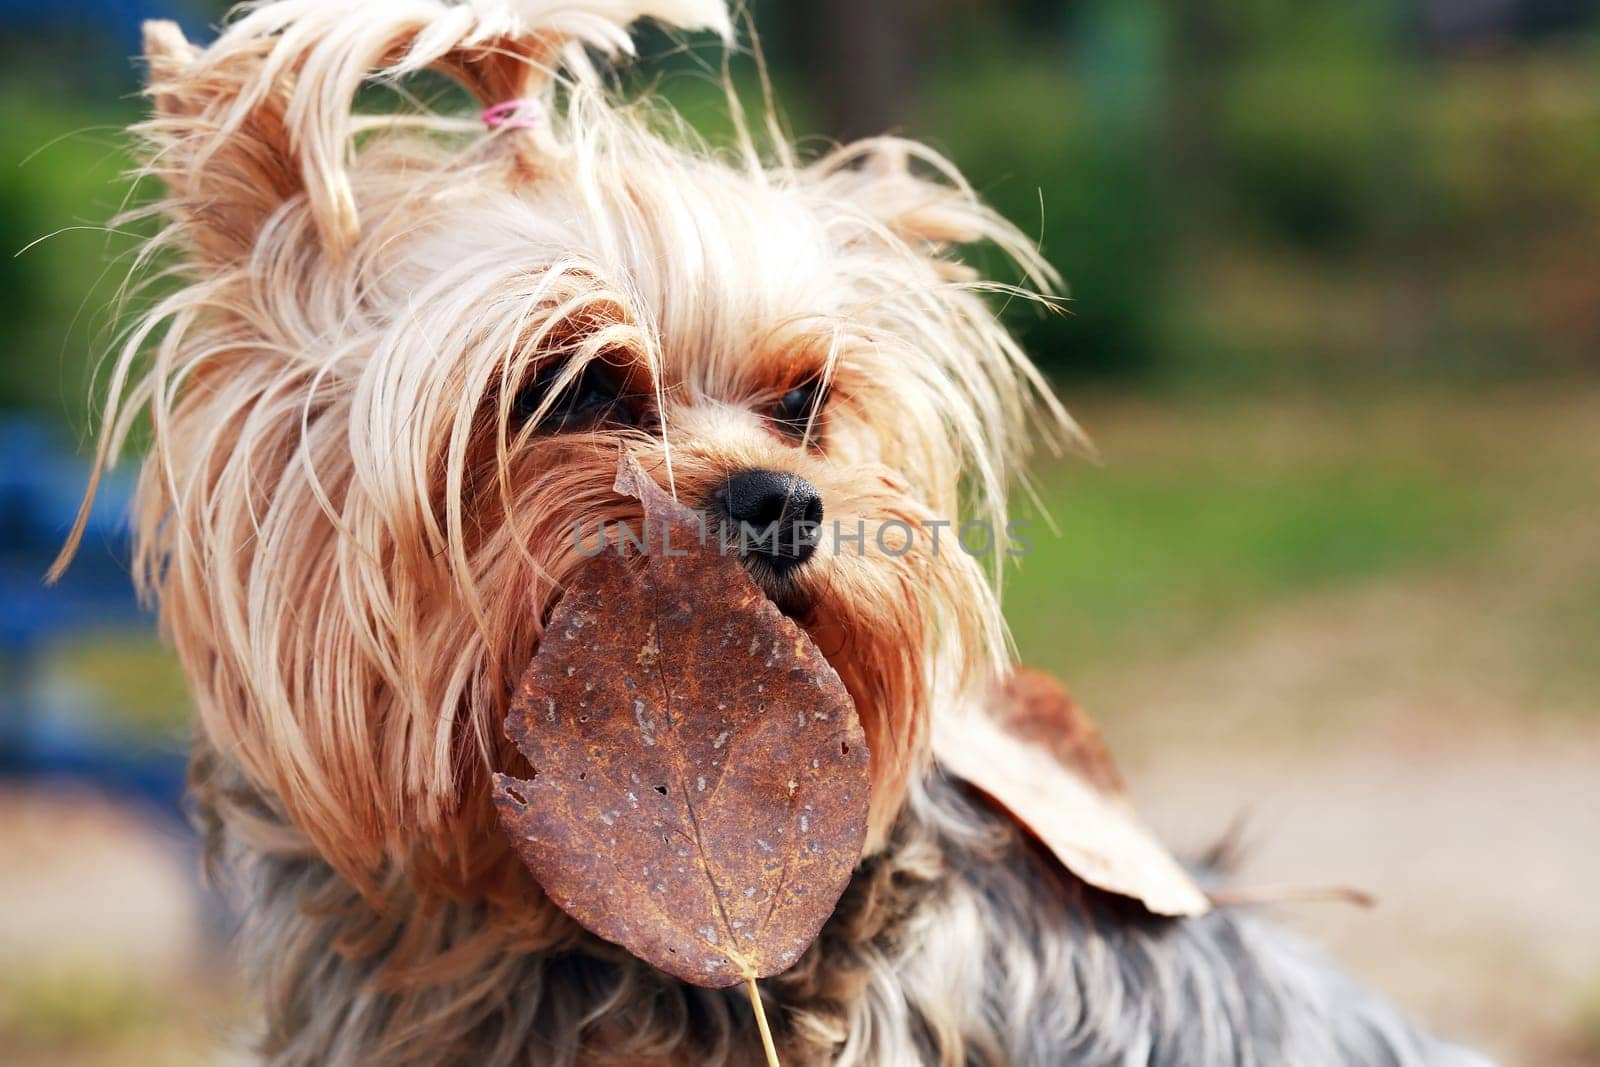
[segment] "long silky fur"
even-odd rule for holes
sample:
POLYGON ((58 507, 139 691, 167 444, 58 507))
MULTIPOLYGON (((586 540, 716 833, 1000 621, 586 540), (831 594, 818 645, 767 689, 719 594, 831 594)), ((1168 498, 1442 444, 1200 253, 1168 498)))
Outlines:
MULTIPOLYGON (((848 145, 804 163, 778 138, 764 158, 747 130, 730 153, 712 152, 648 102, 619 103, 592 58, 626 53, 635 16, 728 32, 718 0, 283 0, 246 6, 204 50, 167 24, 147 28, 152 118, 137 129, 160 196, 140 213, 160 223, 143 257, 159 284, 113 364, 95 474, 114 463, 142 424, 148 436, 135 512, 136 580, 158 607, 199 709, 194 791, 219 871, 238 888, 261 1017, 254 1047, 269 1064, 755 1063, 748 1012, 724 994, 682 987, 583 931, 542 896, 499 831, 487 788, 493 771, 527 772, 501 731, 514 683, 537 648, 547 611, 585 558, 572 530, 639 516, 610 490, 619 446, 691 505, 739 468, 778 467, 811 480, 844 530, 975 517, 1003 530, 1007 495, 1034 440, 1069 442, 1077 431, 996 317, 992 296, 1042 298, 1055 278, 1024 235, 985 206, 950 164, 925 147, 888 138, 848 145), (545 435, 515 413, 520 386, 553 364, 564 382, 603 358, 648 399, 651 418, 632 428, 545 435), (396 80, 425 68, 445 71, 484 104, 524 97, 535 120, 491 133, 457 115, 356 116, 351 102, 364 79, 396 80), (761 408, 808 376, 828 378, 834 399, 806 443, 775 433, 761 408), (982 281, 960 255, 973 242, 999 249, 1019 283, 982 281)), ((929 776, 929 721, 977 701, 1006 667, 997 573, 956 549, 949 529, 941 553, 922 535, 905 551, 820 551, 783 593, 851 692, 873 754, 867 854, 837 914, 802 966, 764 984, 789 1063, 1463 1063, 1255 922, 1230 913, 1187 922, 1155 921, 1052 872, 1008 829, 929 776)))
MULTIPOLYGON (((166 191, 147 211, 164 222, 148 255, 175 254, 180 284, 139 320, 112 371, 99 463, 112 464, 141 416, 151 428, 138 494, 136 580, 155 601, 184 665, 207 738, 238 760, 346 876, 363 883, 399 849, 432 853, 442 879, 480 882, 479 858, 456 855, 461 840, 493 828, 485 775, 515 760, 500 732, 513 680, 536 646, 547 607, 583 561, 571 529, 629 515, 608 491, 619 442, 692 505, 741 465, 791 468, 817 485, 842 533, 974 513, 1002 530, 1006 492, 1033 432, 1058 439, 1070 424, 982 297, 949 253, 953 241, 991 241, 1014 255, 1027 276, 1047 285, 1050 272, 1019 232, 984 206, 936 154, 889 139, 845 147, 811 164, 763 163, 751 148, 729 160, 664 137, 647 106, 619 107, 592 75, 549 89, 539 129, 467 134, 449 117, 377 123, 349 162, 326 143, 352 128, 350 94, 373 63, 389 78, 425 64, 482 67, 510 33, 544 41, 544 17, 617 48, 600 26, 653 5, 542 1, 347 5, 289 0, 252 8, 206 51, 154 38, 147 171, 166 191), (600 357, 628 368, 660 417, 654 431, 540 436, 511 417, 515 392, 545 361, 561 361, 568 377, 600 357), (803 374, 825 375, 834 385, 823 447, 800 448, 775 436, 754 409, 803 374)), ((851 689, 874 751, 873 839, 880 841, 926 752, 926 716, 936 684, 951 701, 981 690, 1004 658, 997 594, 950 534, 941 554, 922 536, 907 553, 835 551, 808 568, 811 631, 851 689)), ((720 6, 699 0, 702 23, 720 6)))

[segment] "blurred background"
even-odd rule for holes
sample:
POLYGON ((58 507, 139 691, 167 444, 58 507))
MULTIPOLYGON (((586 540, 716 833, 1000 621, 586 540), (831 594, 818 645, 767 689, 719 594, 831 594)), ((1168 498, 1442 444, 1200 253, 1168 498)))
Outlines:
MULTIPOLYGON (((1055 529, 1024 499, 1039 549, 1008 577, 1008 607, 1022 656, 1065 677, 1104 726, 1145 812, 1177 848, 1197 853, 1233 826, 1245 844, 1241 885, 1359 885, 1380 898, 1372 912, 1328 904, 1279 908, 1280 917, 1435 1026, 1525 1065, 1600 1063, 1600 211, 1600 3, 1587 0, 826 0, 753 3, 791 129, 807 143, 892 129, 933 142, 1039 244, 1070 282, 1068 314, 1009 308, 1014 325, 1099 447, 1101 462, 1041 459, 1037 483, 1055 529)), ((95 517, 88 551, 56 591, 39 582, 81 486, 92 382, 134 237, 104 227, 129 196, 122 128, 140 113, 134 56, 141 17, 176 17, 203 40, 222 5, 100 0, 0 1, 0 448, 0 1062, 11 1064, 201 1064, 241 1014, 226 955, 227 916, 197 885, 195 853, 177 806, 188 712, 181 682, 126 585, 119 482, 95 517)), ((647 37, 647 76, 713 136, 724 126, 704 58, 647 37)))

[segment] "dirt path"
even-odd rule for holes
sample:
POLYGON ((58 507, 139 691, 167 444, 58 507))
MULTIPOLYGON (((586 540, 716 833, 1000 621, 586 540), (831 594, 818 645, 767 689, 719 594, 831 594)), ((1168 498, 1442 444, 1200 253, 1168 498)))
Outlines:
POLYGON ((1280 912, 1354 970, 1401 1000, 1440 1030, 1466 1038, 1513 1064, 1600 1063, 1600 715, 1586 652, 1573 647, 1565 601, 1592 588, 1600 569, 1600 535, 1571 526, 1512 536, 1494 558, 1445 573, 1389 581, 1287 604, 1155 670, 1119 669, 1077 687, 1089 706, 1119 709, 1102 717, 1144 812, 1178 847, 1201 849, 1243 816, 1247 856, 1239 883, 1351 884, 1378 894, 1380 906, 1369 912, 1334 904, 1301 905, 1280 912))
POLYGON ((1468 1039, 1513 1063, 1592 1062, 1578 1055, 1589 1040, 1600 969, 1600 828, 1600 784, 1595 773, 1600 734, 1562 738, 1480 738, 1461 746, 1444 736, 1384 745, 1338 745, 1309 758, 1303 751, 1263 749, 1221 763, 1200 750, 1138 760, 1132 772, 1141 807, 1170 841, 1200 847, 1241 812, 1246 818, 1247 853, 1237 884, 1351 885, 1376 893, 1380 905, 1370 912, 1332 903, 1280 908, 1278 916, 1322 944, 1331 955, 1396 997, 1442 1032, 1468 1039))

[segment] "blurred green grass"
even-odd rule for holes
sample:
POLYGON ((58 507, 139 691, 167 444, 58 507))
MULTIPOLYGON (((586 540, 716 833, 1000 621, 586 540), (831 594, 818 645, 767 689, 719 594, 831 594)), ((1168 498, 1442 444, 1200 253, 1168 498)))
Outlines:
POLYGON ((198 1067, 219 1062, 219 1049, 230 1043, 228 1031, 242 1016, 240 991, 231 976, 198 973, 185 982, 165 973, 153 982, 150 975, 110 957, 101 959, 30 961, 0 976, 0 1061, 19 1067, 120 1067, 137 1064, 155 1067, 198 1067))
POLYGON ((1008 594, 1008 612, 1024 659, 1071 668, 1176 642, 1202 641, 1213 628, 1260 604, 1298 595, 1335 582, 1358 580, 1445 558, 1481 544, 1492 524, 1472 486, 1410 477, 1353 461, 1321 462, 1295 471, 1255 471, 1246 457, 1219 467, 1181 455, 1169 464, 1108 472, 1054 473, 1043 496, 1061 534, 1023 565, 1008 594))
MULTIPOLYGON (((1162 658, 1222 642, 1237 625, 1286 603, 1422 574, 1467 572, 1473 582, 1529 580, 1527 573, 1496 576, 1483 572, 1519 531, 1569 529, 1575 541, 1590 535, 1583 519, 1594 512, 1584 490, 1600 457, 1593 433, 1594 389, 1545 387, 1392 391, 1369 395, 1278 397, 1272 404, 1191 396, 1155 402, 1118 395, 1089 398, 1077 411, 1105 457, 1102 465, 1065 462, 1044 468, 1039 495, 1060 536, 1047 534, 1043 516, 1024 508, 1033 523, 1038 547, 1007 576, 1006 609, 1022 659, 1072 678, 1086 673, 1160 669, 1162 658)), ((1591 577, 1541 600, 1527 671, 1582 672, 1584 637, 1600 628, 1600 588, 1591 577)))

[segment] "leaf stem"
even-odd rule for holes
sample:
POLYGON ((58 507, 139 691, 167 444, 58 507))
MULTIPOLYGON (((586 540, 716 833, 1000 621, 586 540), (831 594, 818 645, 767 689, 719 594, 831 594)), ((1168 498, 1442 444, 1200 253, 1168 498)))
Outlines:
POLYGON ((768 1067, 781 1067, 777 1054, 755 978, 747 977, 745 981, 746 987, 761 1037, 768 1067))
POLYGON ((1262 886, 1250 888, 1222 890, 1209 894, 1210 902, 1217 907, 1232 907, 1303 902, 1339 902, 1366 909, 1376 906, 1377 900, 1372 894, 1357 888, 1338 886, 1262 886))

